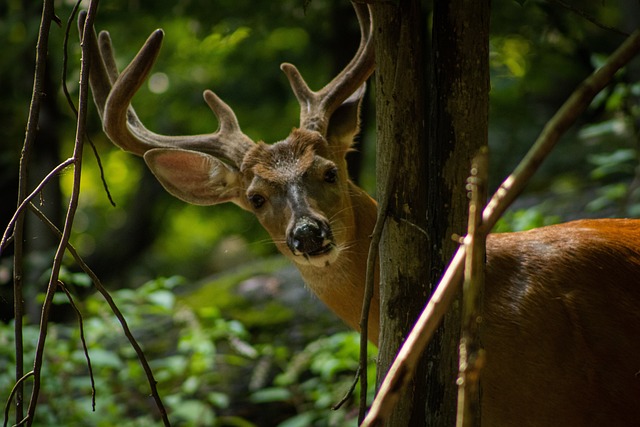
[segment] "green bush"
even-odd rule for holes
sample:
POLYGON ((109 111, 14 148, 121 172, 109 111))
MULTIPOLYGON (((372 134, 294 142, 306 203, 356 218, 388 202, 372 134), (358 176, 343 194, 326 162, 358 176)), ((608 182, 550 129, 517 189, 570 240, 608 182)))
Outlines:
MULTIPOLYGON (((240 322, 224 318, 217 307, 193 309, 179 300, 173 292, 184 284, 184 279, 173 277, 150 281, 137 290, 125 289, 113 292, 112 296, 144 351, 155 376, 160 394, 174 426, 335 426, 356 426, 353 398, 339 412, 330 409, 348 389, 357 367, 359 337, 356 333, 340 333, 312 342, 299 352, 270 342, 257 342, 240 322), (260 418, 273 412, 285 414, 282 418, 260 418)), ((50 323, 44 358, 41 389, 34 426, 148 426, 161 424, 144 372, 133 349, 126 339, 119 322, 107 305, 97 294, 77 304, 83 315, 83 325, 96 389, 96 409, 92 409, 91 380, 77 324, 50 323)), ((12 324, 0 325, 0 394, 7 397, 14 382, 13 373, 15 360, 12 324)), ((27 368, 33 357, 39 331, 37 326, 29 325, 24 327, 25 359, 27 368)), ((374 384, 374 372, 371 368, 369 383, 374 384)), ((25 394, 30 394, 30 384, 27 380, 25 394)), ((69 304, 58 298, 57 304, 69 304)), ((73 280, 85 280, 80 275, 73 280)))

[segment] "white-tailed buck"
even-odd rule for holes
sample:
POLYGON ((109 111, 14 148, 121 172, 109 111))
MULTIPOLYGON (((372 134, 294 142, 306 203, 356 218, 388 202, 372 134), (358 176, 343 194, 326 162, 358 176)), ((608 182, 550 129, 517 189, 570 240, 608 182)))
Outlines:
MULTIPOLYGON (((345 157, 359 128, 358 115, 365 84, 375 67, 370 15, 366 5, 354 4, 361 27, 361 44, 350 64, 326 86, 317 92, 310 90, 295 67, 289 64, 281 65, 301 106, 300 126, 283 140, 270 145, 252 142, 242 131, 231 108, 210 91, 204 91, 205 100, 219 120, 219 130, 213 134, 188 136, 163 136, 145 129, 129 103, 147 76, 159 52, 163 32, 154 32, 128 67, 120 75, 117 70, 108 33, 104 32, 88 41, 93 45, 90 84, 106 135, 120 148, 142 157, 167 191, 188 203, 203 205, 231 202, 254 213, 282 253, 294 262, 311 290, 352 328, 358 328, 363 295, 367 252, 376 216, 376 202, 348 179, 345 157)), ((640 426, 640 220, 585 220, 518 233, 494 234, 488 238, 487 271, 482 337, 487 357, 482 379, 482 422, 488 426, 640 426)), ((369 319, 369 338, 377 343, 379 328, 379 299, 376 291, 369 319)))

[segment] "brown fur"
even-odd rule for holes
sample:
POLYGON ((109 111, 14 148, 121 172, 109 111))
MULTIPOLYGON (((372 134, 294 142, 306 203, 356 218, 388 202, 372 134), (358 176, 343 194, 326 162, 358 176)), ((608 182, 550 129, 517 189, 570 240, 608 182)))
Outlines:
POLYGON ((294 129, 287 139, 271 145, 260 142, 246 153, 241 168, 242 172, 250 171, 255 175, 269 182, 284 185, 293 178, 301 176, 312 166, 316 152, 326 148, 326 143, 319 133, 298 129, 294 129))
POLYGON ((631 426, 640 423, 640 341, 640 220, 584 220, 518 233, 495 234, 489 237, 487 251, 487 274, 482 337, 487 355, 486 367, 483 372, 483 426, 631 426))

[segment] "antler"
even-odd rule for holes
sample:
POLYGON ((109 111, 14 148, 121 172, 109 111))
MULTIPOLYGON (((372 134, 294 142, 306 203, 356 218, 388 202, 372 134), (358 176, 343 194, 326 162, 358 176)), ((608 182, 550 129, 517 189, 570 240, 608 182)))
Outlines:
POLYGON ((300 118, 300 127, 304 129, 315 130, 326 136, 328 122, 331 115, 340 105, 352 95, 360 97, 366 81, 373 72, 375 67, 375 56, 373 42, 370 13, 368 6, 363 3, 352 2, 357 15, 361 32, 361 39, 359 47, 355 55, 349 63, 333 80, 320 90, 315 92, 310 89, 295 66, 288 63, 282 63, 281 68, 289 80, 292 89, 300 104, 301 109, 300 118))
MULTIPOLYGON (((119 75, 115 62, 110 36, 108 32, 102 31, 97 38, 94 30, 90 32, 91 56, 90 83, 97 108, 102 120, 104 130, 114 144, 125 150, 140 156, 144 155, 149 150, 155 148, 181 148, 206 153, 231 162, 234 166, 239 167, 246 152, 254 145, 253 141, 242 132, 233 110, 210 90, 205 90, 203 95, 206 102, 218 119, 219 128, 215 133, 209 134, 182 136, 168 136, 155 133, 147 129, 141 122, 130 104, 133 97, 148 75, 159 53, 163 37, 163 30, 156 30, 150 36, 130 64, 119 75)), ((83 31, 86 14, 81 14, 79 19, 80 35, 83 31)))

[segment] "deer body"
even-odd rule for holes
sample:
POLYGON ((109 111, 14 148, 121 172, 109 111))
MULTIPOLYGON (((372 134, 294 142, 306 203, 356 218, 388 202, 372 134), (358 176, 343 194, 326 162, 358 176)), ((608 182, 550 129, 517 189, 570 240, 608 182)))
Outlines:
MULTIPOLYGON (((211 91, 205 91, 204 99, 219 119, 219 131, 206 135, 184 136, 162 136, 145 129, 129 103, 149 72, 161 46, 162 31, 155 31, 129 66, 119 75, 114 61, 108 32, 92 38, 90 83, 106 135, 119 147, 141 156, 165 189, 188 203, 209 205, 230 201, 255 214, 281 252, 296 264, 309 288, 351 327, 358 330, 365 285, 365 274, 370 238, 376 219, 376 203, 348 179, 345 156, 359 127, 358 114, 365 83, 375 66, 371 39, 371 25, 366 4, 354 4, 361 27, 361 44, 350 64, 321 91, 311 91, 295 68, 289 64, 281 65, 301 106, 300 127, 276 144, 255 143, 242 133, 233 110, 211 91)), ((482 422, 489 426, 531 426, 640 425, 640 225, 638 220, 594 220, 574 222, 520 233, 495 234, 488 237, 486 283, 481 335, 487 356, 481 383, 483 388, 482 422)), ((368 336, 377 344, 380 320, 377 271, 375 292, 369 317, 368 336)))

